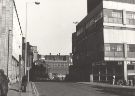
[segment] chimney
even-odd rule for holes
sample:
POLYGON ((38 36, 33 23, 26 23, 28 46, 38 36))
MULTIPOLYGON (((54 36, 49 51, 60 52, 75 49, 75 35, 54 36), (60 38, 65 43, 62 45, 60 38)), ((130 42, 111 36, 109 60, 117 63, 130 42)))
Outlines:
POLYGON ((51 56, 51 53, 50 54, 51 56))

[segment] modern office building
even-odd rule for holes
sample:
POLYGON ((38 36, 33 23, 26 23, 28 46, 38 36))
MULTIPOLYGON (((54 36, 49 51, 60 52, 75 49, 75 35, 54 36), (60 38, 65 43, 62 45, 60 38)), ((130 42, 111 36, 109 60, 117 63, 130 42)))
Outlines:
POLYGON ((74 73, 78 81, 91 81, 108 82, 112 83, 113 77, 115 77, 115 81, 117 82, 120 80, 126 80, 126 81, 135 79, 135 26, 135 0, 87 0, 88 12, 87 16, 80 22, 77 24, 75 33, 73 33, 73 63, 75 67, 74 66, 72 71, 75 70, 74 73))

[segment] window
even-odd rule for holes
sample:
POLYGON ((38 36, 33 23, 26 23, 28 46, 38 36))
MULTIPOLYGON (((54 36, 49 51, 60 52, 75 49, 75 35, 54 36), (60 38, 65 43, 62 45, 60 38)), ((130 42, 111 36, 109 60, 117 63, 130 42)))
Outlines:
POLYGON ((130 52, 135 52, 135 44, 131 44, 127 45, 127 51, 130 52))
POLYGON ((66 56, 63 56, 63 61, 66 61, 66 56))
POLYGON ((123 51, 123 45, 121 44, 122 45, 117 45, 117 51, 120 52, 118 51, 123 51))
POLYGON ((134 70, 134 65, 128 65, 127 68, 129 70, 134 70))
POLYGON ((110 44, 111 48, 111 52, 115 52, 117 48, 116 49, 116 44, 110 44))
POLYGON ((123 18, 122 14, 122 10, 114 10, 108 9, 104 9, 104 22, 109 23, 115 23, 122 24, 122 18, 123 18))
POLYGON ((105 44, 105 51, 118 52, 122 52, 124 47, 123 44, 116 44, 112 43, 114 44, 105 44))
POLYGON ((130 25, 135 25, 135 12, 131 12, 127 11, 126 14, 126 23, 130 25))
POLYGON ((110 51, 110 44, 105 44, 105 49, 106 53, 108 51, 110 51))

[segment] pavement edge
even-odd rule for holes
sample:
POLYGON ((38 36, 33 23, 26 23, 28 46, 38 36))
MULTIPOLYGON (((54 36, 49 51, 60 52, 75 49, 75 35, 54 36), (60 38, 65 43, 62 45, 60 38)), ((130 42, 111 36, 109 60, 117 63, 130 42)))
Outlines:
POLYGON ((32 90, 35 96, 39 96, 39 93, 34 82, 30 83, 32 84, 31 87, 32 85, 32 90))

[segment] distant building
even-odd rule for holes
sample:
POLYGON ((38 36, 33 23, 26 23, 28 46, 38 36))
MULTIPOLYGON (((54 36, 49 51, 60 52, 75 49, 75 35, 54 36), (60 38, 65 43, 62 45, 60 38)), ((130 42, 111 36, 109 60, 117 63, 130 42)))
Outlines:
POLYGON ((33 62, 33 47, 28 41, 27 44, 28 48, 27 46, 28 50, 27 48, 27 67, 30 67, 31 69, 33 62))
POLYGON ((33 46, 31 47, 33 54, 33 62, 34 62, 38 60, 38 55, 37 46, 33 46))
POLYGON ((40 59, 39 57, 40 60, 45 60, 45 55, 39 55, 40 59))
POLYGON ((73 38, 73 66, 72 73, 74 74, 73 78, 79 81, 93 81, 104 82, 108 82, 112 83, 113 77, 114 75, 117 83, 120 80, 126 80, 126 81, 135 79, 135 37, 134 39, 135 33, 135 0, 87 0, 88 4, 88 14, 76 27, 76 32, 72 34, 73 38))
POLYGON ((54 79, 59 78, 60 80, 64 80, 64 78, 65 78, 68 73, 69 75, 69 65, 71 65, 72 61, 71 63, 71 59, 69 55, 59 55, 61 54, 55 55, 50 55, 52 54, 48 55, 45 55, 45 65, 47 69, 47 73, 49 74, 50 78, 50 79, 54 79))

